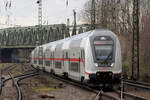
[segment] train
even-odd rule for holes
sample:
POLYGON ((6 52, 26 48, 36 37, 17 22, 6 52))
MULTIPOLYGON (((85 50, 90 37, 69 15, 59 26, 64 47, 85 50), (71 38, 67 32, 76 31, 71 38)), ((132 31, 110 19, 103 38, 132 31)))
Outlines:
POLYGON ((59 40, 42 45, 36 47, 31 53, 31 65, 35 68, 41 70, 61 76, 65 78, 67 78, 83 83, 87 84, 90 86, 101 86, 110 85, 112 86, 116 84, 120 84, 121 76, 122 72, 121 49, 119 40, 116 34, 111 31, 106 29, 96 29, 94 30, 93 30, 76 35, 60 40, 59 40))

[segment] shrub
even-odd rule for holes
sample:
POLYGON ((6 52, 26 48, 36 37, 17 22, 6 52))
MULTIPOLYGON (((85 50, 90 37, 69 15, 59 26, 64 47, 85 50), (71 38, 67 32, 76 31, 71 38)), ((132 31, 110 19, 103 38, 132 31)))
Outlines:
POLYGON ((131 68, 130 65, 126 64, 123 64, 123 77, 126 79, 128 79, 130 75, 131 68))

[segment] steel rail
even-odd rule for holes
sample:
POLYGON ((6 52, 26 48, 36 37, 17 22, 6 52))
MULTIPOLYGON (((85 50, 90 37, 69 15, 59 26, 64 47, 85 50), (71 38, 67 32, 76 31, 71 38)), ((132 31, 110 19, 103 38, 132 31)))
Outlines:
MULTIPOLYGON (((79 82, 75 81, 70 79, 68 80, 61 76, 56 75, 47 73, 48 72, 43 73, 49 75, 52 77, 61 81, 66 82, 64 83, 69 83, 70 84, 81 88, 95 93, 98 94, 97 97, 99 94, 100 92, 102 96, 102 97, 106 97, 112 100, 120 100, 120 98, 113 96, 110 95, 106 93, 102 92, 99 91, 91 88, 84 84, 84 85, 79 82)), ((124 97, 129 98, 132 100, 147 100, 143 97, 132 94, 130 94, 126 92, 122 92, 124 96, 124 97)), ((117 91, 113 90, 119 95, 120 94, 121 96, 121 91, 117 91)), ((127 100, 129 99, 125 99, 123 100, 127 100)), ((125 83, 125 81, 122 82, 125 83)), ((141 82, 140 84, 142 84, 141 82)))
POLYGON ((18 81, 15 80, 13 76, 9 71, 8 73, 10 76, 13 82, 13 83, 15 86, 17 90, 18 96, 18 100, 22 100, 22 93, 20 88, 18 84, 18 81))
POLYGON ((149 86, 150 88, 150 83, 143 82, 130 80, 124 80, 124 82, 128 82, 137 84, 142 85, 149 86))
MULTIPOLYGON (((17 65, 11 65, 5 68, 1 69, 0 70, 0 96, 2 92, 2 87, 3 87, 5 82, 13 78, 11 77, 10 77, 6 79, 2 79, 2 73, 5 71, 9 71, 15 68, 17 65)), ((18 78, 17 85, 19 81, 25 78, 27 78, 33 76, 37 73, 37 71, 31 70, 32 71, 21 75, 14 76, 14 78, 18 78)), ((16 88, 18 88, 17 86, 16 88)), ((20 94, 19 93, 19 95, 20 95, 20 94)))
POLYGON ((38 75, 40 74, 36 72, 38 71, 29 73, 21 75, 20 75, 13 77, 11 73, 9 72, 8 72, 10 76, 10 78, 6 79, 5 82, 11 79, 12 79, 15 86, 17 90, 18 96, 18 100, 22 100, 22 95, 21 88, 19 86, 19 81, 23 80, 23 79, 31 77, 37 75, 38 75))
MULTIPOLYGON (((53 75, 53 74, 46 73, 46 74, 50 75, 52 77, 59 80, 69 84, 68 83, 74 86, 80 87, 80 88, 97 94, 99 94, 100 91, 95 89, 93 89, 84 84, 82 84, 79 82, 71 80, 71 81, 63 78, 64 77, 58 76, 58 75, 53 75)), ((102 97, 104 97, 112 100, 120 100, 118 97, 113 96, 103 92, 101 92, 102 97)), ((44 73, 45 74, 45 73, 44 73)))
MULTIPOLYGON (((24 77, 22 76, 33 74, 37 73, 37 71, 32 71, 34 72, 31 72, 19 75, 13 77, 15 78, 24 77)), ((1 82, 4 83, 12 78, 8 78, 6 79, 5 79, 1 82)))
POLYGON ((133 98, 133 100, 148 100, 143 97, 132 94, 126 93, 128 92, 123 92, 124 96, 127 97, 125 96, 133 98))
MULTIPOLYGON (((64 77, 52 74, 50 74, 46 72, 44 74, 50 75, 52 77, 61 81, 66 82, 64 83, 69 83, 70 84, 81 88, 86 90, 97 94, 97 97, 100 92, 103 99, 103 97, 113 100, 121 100, 119 99, 121 98, 113 96, 103 92, 101 92, 92 88, 91 88, 84 84, 82 84, 79 82, 69 79, 70 80, 64 79, 64 77)), ((132 94, 126 93, 128 92, 123 92, 123 94, 125 97, 125 99, 123 100, 128 100, 129 97, 131 100, 147 100, 143 97, 132 94)), ((121 91, 117 91, 115 89, 113 93, 117 93, 117 94, 119 97, 119 93, 121 96, 121 91)))
POLYGON ((2 71, 2 73, 7 70, 11 70, 15 68, 17 65, 11 65, 5 68, 1 69, 2 71))
MULTIPOLYGON (((143 97, 132 94, 130 94, 126 92, 122 92, 125 99, 127 97, 133 98, 133 100, 147 100, 143 97)), ((121 91, 115 91, 116 93, 121 94, 121 91)))
POLYGON ((3 82, 2 76, 3 72, 7 70, 11 70, 15 68, 16 66, 17 65, 13 66, 15 65, 11 65, 5 68, 1 69, 0 70, 0 96, 2 92, 3 82))
POLYGON ((129 81, 125 80, 124 82, 123 80, 123 84, 132 86, 144 89, 150 90, 150 84, 146 83, 139 82, 129 81))

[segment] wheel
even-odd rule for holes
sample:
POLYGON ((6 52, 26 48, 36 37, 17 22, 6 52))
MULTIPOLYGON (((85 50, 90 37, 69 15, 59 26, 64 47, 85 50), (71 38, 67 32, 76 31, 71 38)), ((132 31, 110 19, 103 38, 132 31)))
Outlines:
POLYGON ((51 69, 50 73, 53 74, 55 74, 53 69, 51 69))
POLYGON ((63 75, 65 79, 68 79, 68 73, 64 72, 64 75, 63 75))
POLYGON ((47 71, 45 69, 45 67, 42 67, 43 72, 47 71))
POLYGON ((81 79, 81 83, 85 82, 84 81, 84 77, 82 75, 81 79))

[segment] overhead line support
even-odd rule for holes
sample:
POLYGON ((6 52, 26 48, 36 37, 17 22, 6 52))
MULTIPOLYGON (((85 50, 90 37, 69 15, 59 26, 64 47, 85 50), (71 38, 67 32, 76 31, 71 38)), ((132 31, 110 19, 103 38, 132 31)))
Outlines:
POLYGON ((139 79, 139 0, 134 0, 133 5, 133 41, 132 46, 133 44, 132 51, 132 79, 137 80, 139 79))

